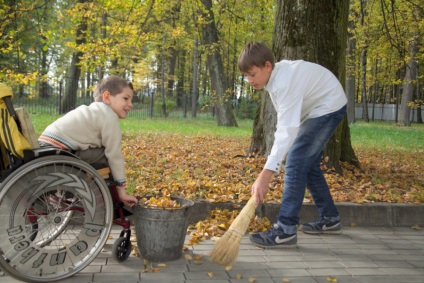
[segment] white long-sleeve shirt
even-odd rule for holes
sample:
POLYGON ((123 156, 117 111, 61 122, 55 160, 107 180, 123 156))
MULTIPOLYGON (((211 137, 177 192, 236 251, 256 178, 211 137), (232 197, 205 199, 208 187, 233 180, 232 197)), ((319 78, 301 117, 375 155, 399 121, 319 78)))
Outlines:
POLYGON ((48 126, 41 135, 38 140, 41 142, 48 143, 59 148, 73 150, 86 150, 90 148, 105 148, 105 155, 108 161, 114 180, 119 183, 125 183, 125 163, 121 145, 122 133, 119 124, 119 117, 108 105, 102 102, 93 102, 88 106, 82 105, 71 111, 48 126))
POLYGON ((277 125, 274 143, 264 168, 279 173, 282 163, 293 144, 299 130, 301 123, 307 119, 318 117, 337 111, 347 103, 347 99, 341 84, 331 71, 317 64, 300 60, 293 61, 285 60, 276 63, 266 86, 265 90, 269 92, 272 102, 277 112, 277 125))

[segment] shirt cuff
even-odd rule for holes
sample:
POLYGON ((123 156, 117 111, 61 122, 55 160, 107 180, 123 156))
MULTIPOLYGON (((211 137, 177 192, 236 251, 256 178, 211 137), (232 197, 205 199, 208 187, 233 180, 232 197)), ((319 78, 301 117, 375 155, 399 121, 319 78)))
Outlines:
POLYGON ((282 162, 272 157, 268 157, 268 158, 264 167, 264 168, 275 172, 275 174, 279 174, 282 163, 282 162))

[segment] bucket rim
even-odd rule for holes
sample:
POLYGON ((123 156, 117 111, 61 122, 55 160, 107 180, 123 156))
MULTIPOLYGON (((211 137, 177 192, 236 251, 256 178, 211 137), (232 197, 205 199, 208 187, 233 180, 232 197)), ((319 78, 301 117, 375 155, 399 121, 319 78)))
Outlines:
MULTIPOLYGON (((134 208, 144 209, 161 210, 181 210, 192 207, 194 205, 194 201, 191 200, 183 197, 178 197, 170 196, 171 200, 183 200, 186 202, 185 204, 180 206, 181 207, 164 207, 156 206, 146 205, 143 203, 138 203, 134 208)), ((154 196, 149 195, 147 196, 137 197, 139 198, 139 202, 142 198, 146 198, 149 199, 154 196)))

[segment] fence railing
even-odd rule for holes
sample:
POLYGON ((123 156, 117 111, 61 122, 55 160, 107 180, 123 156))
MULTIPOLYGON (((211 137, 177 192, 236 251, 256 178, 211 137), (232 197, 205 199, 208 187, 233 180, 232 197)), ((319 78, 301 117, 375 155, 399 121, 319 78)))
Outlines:
MULTIPOLYGON (((368 104, 368 116, 370 120, 385 121, 392 121, 392 122, 396 121, 396 104, 374 104, 376 105, 368 104), (374 115, 373 112, 373 106, 374 108, 374 115)), ((420 111, 423 118, 424 118, 424 107, 422 104, 421 109, 411 109, 410 118, 412 122, 417 122, 417 112, 420 111)), ((363 119, 363 104, 355 104, 355 118, 361 120, 363 119)))
MULTIPOLYGON (((37 114, 60 115, 60 104, 61 100, 56 96, 52 96, 48 98, 32 98, 24 97, 22 98, 15 96, 13 102, 16 108, 21 107, 27 108, 30 113, 37 114)), ((396 121, 396 104, 371 104, 368 107, 368 116, 370 120, 383 121, 387 121, 392 122, 396 121)), ((132 110, 129 113, 128 117, 139 118, 164 118, 164 115, 161 109, 157 107, 151 107, 149 103, 135 102, 134 101, 132 110)), ((176 118, 191 117, 191 109, 185 109, 181 107, 175 107, 167 110, 167 117, 172 118, 176 118)), ((207 108, 198 106, 196 117, 199 118, 213 118, 214 114, 210 106, 207 108)), ((355 119, 362 120, 363 118, 363 109, 362 104, 355 104, 355 119)), ((424 116, 424 106, 421 106, 421 109, 411 109, 411 122, 417 122, 417 112, 420 111, 423 118, 424 116)), ((88 105, 92 102, 92 98, 86 98, 79 97, 76 102, 76 106, 83 105, 88 105)), ((236 108, 235 111, 237 116, 242 117, 241 109, 236 108)), ((255 108, 247 110, 256 112, 255 108)))

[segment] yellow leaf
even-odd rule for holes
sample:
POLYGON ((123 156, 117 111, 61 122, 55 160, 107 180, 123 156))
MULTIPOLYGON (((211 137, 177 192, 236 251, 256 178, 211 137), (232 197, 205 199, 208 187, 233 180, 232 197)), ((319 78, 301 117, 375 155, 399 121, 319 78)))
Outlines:
POLYGON ((256 279, 251 277, 251 278, 248 279, 248 281, 249 283, 253 283, 256 282, 256 279))
POLYGON ((335 277, 329 276, 331 277, 328 277, 325 279, 329 282, 337 282, 337 279, 335 277))
POLYGON ((208 272, 208 275, 210 278, 214 277, 214 273, 212 272, 208 272))
POLYGON ((289 282, 291 281, 287 278, 283 278, 282 281, 283 282, 289 282))
POLYGON ((237 274, 236 277, 236 279, 241 279, 242 278, 241 274, 237 274))

